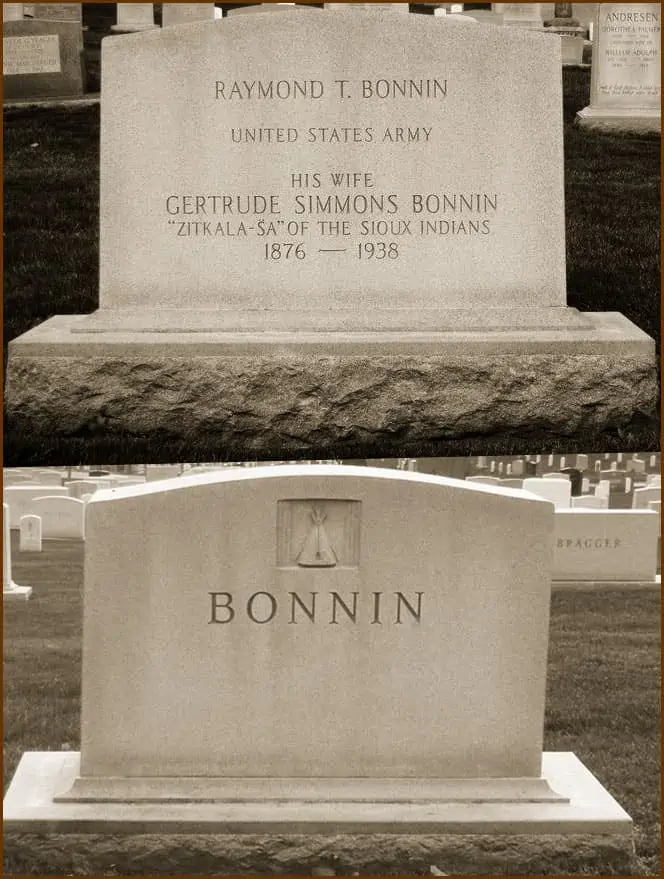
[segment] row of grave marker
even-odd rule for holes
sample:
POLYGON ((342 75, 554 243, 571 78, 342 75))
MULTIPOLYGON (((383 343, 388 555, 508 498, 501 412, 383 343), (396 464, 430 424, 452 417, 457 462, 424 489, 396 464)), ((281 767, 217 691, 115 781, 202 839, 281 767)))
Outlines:
MULTIPOLYGON (((597 58, 593 71, 590 105, 578 115, 583 125, 596 126, 615 124, 611 114, 615 110, 636 117, 660 112, 660 75, 659 12, 650 4, 596 4, 598 33, 597 58), (630 10, 630 19, 626 22, 626 10, 630 10), (633 18, 635 9, 640 19, 633 18)), ((4 30, 3 53, 4 100, 82 96, 85 90, 85 69, 80 11, 78 21, 24 17, 24 4, 6 3, 3 7, 4 30)), ((541 4, 493 4, 491 12, 473 10, 469 16, 455 15, 450 18, 472 22, 513 25, 538 29, 542 27, 541 4)), ((144 32, 155 28, 153 3, 117 3, 117 23, 111 29, 118 34, 144 32)), ((168 27, 222 17, 222 11, 212 3, 164 3, 162 25, 168 27)), ((563 63, 581 63, 584 39, 579 34, 584 28, 566 27, 555 19, 550 30, 560 35, 563 63)), ((408 4, 352 4, 324 3, 327 10, 374 9, 409 12, 408 4)), ((228 10, 227 15, 298 8, 307 11, 319 11, 295 4, 265 3, 228 10)), ((446 10, 441 8, 434 11, 446 15, 446 10)))

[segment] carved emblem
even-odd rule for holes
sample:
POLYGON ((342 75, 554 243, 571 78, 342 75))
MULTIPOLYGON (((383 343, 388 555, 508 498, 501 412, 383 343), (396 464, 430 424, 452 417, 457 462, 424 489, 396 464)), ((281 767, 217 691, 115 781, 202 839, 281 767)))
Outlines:
POLYGON ((337 556, 331 545, 323 524, 327 517, 321 509, 313 507, 310 512, 312 526, 297 557, 297 564, 304 567, 334 567, 337 563, 337 556))
POLYGON ((353 499, 280 499, 277 506, 277 566, 289 568, 314 568, 355 567, 359 564, 360 519, 361 503, 353 499))

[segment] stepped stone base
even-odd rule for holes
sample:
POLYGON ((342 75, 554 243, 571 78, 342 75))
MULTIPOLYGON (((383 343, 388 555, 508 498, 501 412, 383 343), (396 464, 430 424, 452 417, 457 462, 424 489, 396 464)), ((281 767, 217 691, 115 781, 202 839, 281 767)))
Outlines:
POLYGON ((572 753, 544 753, 541 779, 305 779, 80 778, 80 754, 63 752, 25 752, 4 799, 3 831, 132 834, 151 833, 308 833, 329 835, 345 833, 586 835, 609 834, 631 837, 633 820, 572 753))
POLYGON ((190 332, 175 331, 166 316, 157 332, 137 322, 135 331, 109 332, 97 316, 55 317, 10 343, 4 410, 12 430, 25 436, 80 437, 117 435, 194 441, 206 437, 231 453, 274 456, 305 452, 321 457, 336 446, 402 448, 411 443, 494 435, 525 437, 546 433, 550 440, 582 438, 587 433, 656 421, 658 386, 654 341, 618 313, 578 315, 573 309, 559 309, 562 321, 555 328, 501 328, 448 330, 403 329, 333 331, 307 330, 240 330, 207 332, 193 320, 190 332))

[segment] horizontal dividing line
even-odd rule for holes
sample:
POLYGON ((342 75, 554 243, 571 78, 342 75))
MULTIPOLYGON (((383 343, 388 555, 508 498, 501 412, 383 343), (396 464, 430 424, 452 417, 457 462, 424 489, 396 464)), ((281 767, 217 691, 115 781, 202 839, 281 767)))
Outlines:
POLYGON ((337 249, 318 249, 318 252, 346 252, 348 248, 339 248, 337 249))

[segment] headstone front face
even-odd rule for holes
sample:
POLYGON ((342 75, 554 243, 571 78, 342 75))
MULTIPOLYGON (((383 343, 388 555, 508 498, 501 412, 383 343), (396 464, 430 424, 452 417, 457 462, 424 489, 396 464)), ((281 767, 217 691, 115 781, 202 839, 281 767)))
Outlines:
POLYGON ((111 29, 117 32, 128 33, 151 29, 156 27, 154 19, 154 3, 117 3, 117 22, 111 29))
POLYGON ((59 496, 68 497, 69 493, 67 488, 62 486, 32 485, 27 484, 10 486, 3 490, 3 500, 9 505, 11 529, 18 529, 20 520, 23 515, 34 513, 33 507, 35 499, 44 496, 59 496))
POLYGON ((657 501, 661 500, 661 487, 654 485, 643 488, 636 489, 633 494, 633 499, 632 506, 636 509, 648 509, 648 504, 652 501, 657 501))
POLYGON ((10 512, 7 504, 3 502, 3 600, 28 599, 32 592, 32 587, 28 586, 21 586, 15 583, 12 578, 11 540, 10 523, 10 512))
POLYGON ((661 41, 661 10, 658 4, 603 4, 598 4, 598 15, 593 52, 590 105, 577 115, 577 122, 587 127, 604 127, 643 130, 658 130, 661 126, 661 41))
POLYGON ((19 21, 23 20, 24 14, 24 9, 23 11, 24 4, 20 3, 2 3, 3 17, 3 22, 12 21, 19 21))
POLYGON ((553 580, 653 582, 655 577, 658 516, 650 510, 626 511, 579 509, 557 511, 555 518, 555 543, 553 580))
POLYGON ((548 624, 553 507, 530 495, 379 468, 316 466, 239 469, 97 494, 88 502, 82 712, 82 776, 361 777, 462 778, 540 776, 548 624))
POLYGON ((7 21, 3 27, 3 101, 39 98, 77 97, 83 94, 85 81, 82 30, 80 21, 30 20, 26 19, 22 21, 7 21))
MULTIPOLYGON (((340 15, 309 9, 306 14, 244 16, 103 42, 101 165, 100 300, 102 310, 135 309, 155 325, 173 310, 214 310, 217 320, 266 320, 265 313, 287 314, 299 322, 314 312, 326 324, 352 313, 378 320, 387 309, 403 325, 432 309, 468 310, 518 309, 566 305, 562 174, 550 174, 551 167, 563 166, 559 62, 545 35, 523 36, 508 29, 475 29, 426 17, 366 14, 340 15), (274 48, 288 44, 288 62, 277 63, 274 48), (445 149, 446 163, 430 163, 431 153, 445 149), (173 148, 186 131, 186 149, 173 148), (391 75, 393 57, 404 59, 391 75)), ((565 309, 545 308, 553 321, 565 309)), ((102 312, 80 324, 91 327, 102 312)))
POLYGON ((63 497, 55 497, 46 496, 35 499, 32 505, 32 512, 40 517, 42 525, 42 538, 83 540, 85 536, 85 505, 81 500, 67 496, 63 497))
POLYGON ((556 508, 564 508, 570 506, 571 496, 571 481, 567 478, 551 478, 551 479, 535 477, 530 477, 523 480, 523 489, 544 498, 554 503, 556 508))
POLYGON ((190 23, 203 20, 214 20, 215 16, 215 3, 165 3, 162 7, 162 26, 165 27, 190 23))
POLYGON ((503 16, 503 25, 530 28, 540 28, 542 25, 541 3, 492 3, 492 11, 503 16))
POLYGON ((70 496, 77 499, 81 499, 84 494, 94 494, 98 489, 100 487, 96 481, 92 480, 80 479, 82 480, 74 480, 69 483, 67 487, 70 496))
POLYGON ((42 548, 41 517, 34 515, 26 515, 21 518, 19 523, 20 535, 20 552, 40 552, 42 548))

